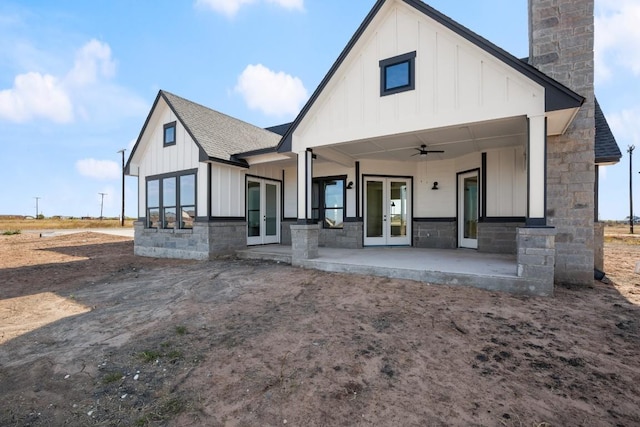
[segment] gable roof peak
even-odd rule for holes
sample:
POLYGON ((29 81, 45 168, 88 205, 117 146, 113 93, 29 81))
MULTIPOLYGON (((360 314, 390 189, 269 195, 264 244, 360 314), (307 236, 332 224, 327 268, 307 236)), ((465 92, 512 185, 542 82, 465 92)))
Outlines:
POLYGON ((389 3, 403 3, 442 25, 449 30, 468 41, 497 59, 545 88, 545 111, 553 111, 579 107, 584 103, 585 98, 532 66, 523 62, 511 54, 420 0, 377 0, 374 5, 338 57, 300 112, 281 140, 278 146, 278 152, 291 152, 292 142, 292 135, 330 81, 384 6, 389 3))

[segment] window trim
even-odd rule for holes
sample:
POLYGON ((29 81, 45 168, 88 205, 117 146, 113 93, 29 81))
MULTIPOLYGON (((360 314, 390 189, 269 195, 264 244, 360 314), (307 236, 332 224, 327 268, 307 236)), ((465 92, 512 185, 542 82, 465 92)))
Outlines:
POLYGON ((407 91, 415 90, 415 59, 417 55, 416 51, 407 53, 379 61, 380 71, 380 96, 386 96, 407 91), (387 75, 386 71, 390 67, 398 65, 404 63, 408 63, 408 78, 409 82, 407 85, 399 86, 387 89, 387 75))
POLYGON ((145 228, 150 229, 163 230, 176 230, 178 229, 191 230, 193 227, 184 227, 184 222, 181 213, 183 207, 181 203, 181 178, 184 176, 194 175, 194 205, 185 205, 184 207, 194 207, 194 222, 197 215, 197 204, 198 192, 197 187, 198 183, 197 179, 198 169, 191 169, 177 172, 150 176, 145 177, 145 228), (158 226, 151 227, 149 223, 149 200, 148 187, 150 181, 158 181, 159 201, 159 205, 151 207, 159 210, 159 217, 158 226), (164 194, 163 181, 168 178, 176 178, 176 187, 175 194, 176 200, 175 205, 167 206, 164 205, 164 194), (165 221, 164 214, 165 208, 175 208, 175 213, 176 217, 174 227, 165 228, 165 221))
MULTIPOLYGON (((317 177, 313 178, 313 184, 318 184, 318 207, 314 208, 312 199, 312 207, 311 214, 313 219, 313 213, 316 209, 318 212, 318 216, 317 221, 322 223, 322 229, 339 230, 344 229, 344 224, 346 220, 346 208, 347 196, 346 187, 347 175, 340 175, 336 176, 317 177), (324 184, 329 181, 343 181, 343 190, 342 207, 340 208, 342 211, 342 219, 341 226, 337 227, 330 227, 325 220, 325 212, 326 208, 324 184)), ((335 209, 334 207, 329 209, 335 209)))
POLYGON ((166 146, 171 146, 176 145, 177 134, 176 131, 176 121, 175 121, 168 123, 164 124, 163 129, 163 146, 168 147, 166 146), (173 141, 167 142, 166 135, 167 129, 170 129, 168 128, 173 128, 173 141))

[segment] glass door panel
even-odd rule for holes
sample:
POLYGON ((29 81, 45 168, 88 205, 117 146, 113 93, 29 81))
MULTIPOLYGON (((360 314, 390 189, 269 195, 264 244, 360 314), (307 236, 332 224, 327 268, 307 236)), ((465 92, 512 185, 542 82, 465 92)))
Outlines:
POLYGON ((479 185, 478 173, 474 171, 470 173, 464 174, 459 176, 459 203, 458 222, 459 246, 461 247, 477 249, 478 225, 479 213, 478 215, 479 199, 479 185))
POLYGON ((410 179, 386 178, 366 178, 365 183, 365 199, 364 203, 365 209, 365 235, 364 244, 368 246, 379 245, 411 245, 411 210, 410 179))
POLYGON ((390 237, 405 237, 407 234, 407 200, 406 196, 407 192, 407 184, 403 180, 402 182, 390 181, 390 194, 391 198, 390 209, 390 237))
POLYGON ((248 238, 261 236, 260 206, 261 200, 261 192, 260 190, 261 186, 259 182, 249 181, 247 191, 247 214, 248 238))
POLYGON ((247 244, 254 245, 276 243, 280 243, 280 183, 268 181, 263 179, 250 179, 247 183, 247 244))
POLYGON ((379 181, 366 181, 366 213, 367 217, 366 226, 366 238, 379 238, 383 237, 383 183, 379 181))
POLYGON ((264 243, 278 243, 279 228, 278 213, 279 209, 278 194, 278 185, 267 183, 265 185, 265 212, 264 216, 265 222, 265 239, 264 243))

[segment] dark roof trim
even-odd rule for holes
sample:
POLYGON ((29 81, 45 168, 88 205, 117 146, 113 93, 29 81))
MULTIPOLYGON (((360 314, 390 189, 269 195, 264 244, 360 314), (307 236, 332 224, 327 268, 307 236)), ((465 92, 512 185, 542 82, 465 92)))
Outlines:
POLYGON ((209 162, 218 163, 245 168, 249 168, 251 166, 247 162, 238 158, 236 161, 236 155, 232 156, 233 160, 227 160, 214 157, 210 157, 205 154, 201 152, 199 158, 199 162, 209 162))
MULTIPOLYGON (((269 147, 267 148, 259 149, 241 153, 236 154, 235 153, 233 157, 239 159, 243 159, 247 157, 265 154, 272 153, 277 153, 277 147, 269 147)), ((269 130, 268 128, 265 130, 269 130)))
POLYGON ((339 67, 351 51, 351 50, 380 9, 386 0, 378 0, 375 4, 332 66, 303 108, 286 132, 277 148, 277 152, 290 152, 292 148, 292 134, 315 102, 324 89, 339 67))
POLYGON ((595 102, 595 110, 594 114, 595 124, 595 160, 596 164, 611 163, 618 163, 622 156, 622 154, 596 97, 595 102))
POLYGON ((149 112, 142 128, 127 161, 125 168, 125 174, 128 175, 130 174, 130 165, 132 158, 133 160, 134 155, 137 150, 142 137, 145 131, 158 103, 161 96, 161 91, 159 91, 149 112))
MULTIPOLYGON (((517 58, 428 5, 419 0, 402 0, 407 4, 418 10, 513 68, 545 87, 545 111, 552 111, 580 107, 586 99, 528 64, 521 61, 517 58)), ((387 0, 378 0, 375 4, 312 95, 283 137, 278 147, 278 152, 287 152, 292 150, 292 134, 311 108, 326 86, 384 4, 387 0)))
POLYGON ((235 161, 226 160, 208 156, 206 152, 187 125, 166 96, 163 90, 160 90, 152 106, 130 155, 125 167, 125 174, 130 174, 130 163, 148 126, 150 120, 154 113, 160 98, 162 98, 185 129, 198 148, 199 152, 199 161, 204 162, 208 161, 246 168, 250 167, 246 161, 239 159, 235 161))
POLYGON ((274 133, 283 136, 291 126, 293 122, 291 122, 283 124, 269 127, 268 127, 264 129, 274 133))

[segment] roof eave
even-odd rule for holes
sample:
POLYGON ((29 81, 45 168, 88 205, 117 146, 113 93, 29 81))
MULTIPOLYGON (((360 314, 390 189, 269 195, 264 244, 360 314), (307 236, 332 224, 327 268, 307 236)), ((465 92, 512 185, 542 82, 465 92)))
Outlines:
POLYGON ((244 159, 248 157, 278 152, 277 148, 279 147, 275 146, 273 147, 269 147, 261 149, 258 149, 240 153, 234 154, 233 157, 239 159, 244 159))
POLYGON ((201 152, 199 157, 199 161, 205 163, 207 162, 218 163, 244 168, 249 168, 250 165, 243 159, 240 159, 235 156, 232 156, 228 159, 223 159, 209 156, 205 153, 201 152))
POLYGON ((595 161, 596 165, 601 166, 607 166, 614 165, 620 162, 621 158, 622 157, 600 157, 595 159, 595 161))

